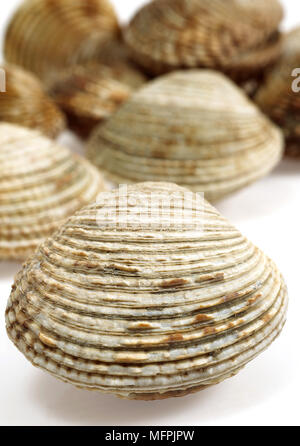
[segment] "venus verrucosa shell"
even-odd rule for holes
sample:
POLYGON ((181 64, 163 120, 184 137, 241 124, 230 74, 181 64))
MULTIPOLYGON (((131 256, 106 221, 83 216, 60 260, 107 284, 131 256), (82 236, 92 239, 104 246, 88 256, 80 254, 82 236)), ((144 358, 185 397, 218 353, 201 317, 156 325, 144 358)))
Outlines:
POLYGON ((239 81, 259 76, 264 70, 278 58, 280 53, 281 39, 278 29, 283 16, 283 8, 277 0, 155 0, 148 3, 138 11, 127 28, 125 34, 125 39, 134 60, 146 69, 149 73, 160 74, 177 69, 203 67, 222 71, 239 81))
POLYGON ((45 92, 40 80, 31 73, 24 70, 14 65, 6 64, 0 67, 5 74, 5 92, 0 93, 0 121, 20 125, 40 131, 45 135, 52 138, 57 137, 65 128, 66 124, 64 116, 54 102, 45 92))
POLYGON ((99 192, 104 190, 103 180, 99 172, 87 161, 79 156, 74 154, 68 149, 43 136, 38 132, 10 124, 0 123, 0 260, 22 260, 32 253, 43 240, 49 236, 71 215, 82 207, 95 200, 99 192))
POLYGON ((108 179, 117 184, 121 184, 148 181, 168 181, 187 187, 196 192, 204 192, 207 199, 215 201, 243 188, 267 174, 276 166, 283 154, 283 137, 281 132, 231 80, 221 73, 212 70, 197 69, 174 72, 151 81, 132 95, 106 122, 96 128, 91 137, 87 147, 88 158, 105 173, 108 179))
POLYGON ((32 364, 49 372, 57 378, 81 388, 115 394, 121 398, 152 400, 185 395, 218 383, 234 375, 273 342, 280 332, 286 320, 287 293, 285 284, 275 264, 251 243, 207 202, 198 202, 199 196, 172 184, 147 183, 114 190, 95 203, 81 210, 68 220, 55 235, 42 244, 17 276, 6 310, 6 326, 9 337, 32 364))
POLYGON ((283 42, 283 50, 282 55, 278 62, 269 73, 264 83, 262 84, 255 97, 256 102, 266 114, 270 116, 283 130, 286 138, 286 153, 291 156, 300 157, 300 26, 285 35, 283 42))
POLYGON ((65 112, 68 118, 69 126, 82 137, 87 137, 95 126, 111 116, 120 106, 125 101, 129 98, 133 91, 143 85, 146 81, 146 77, 138 70, 126 63, 115 63, 110 66, 96 63, 90 63, 86 65, 76 65, 68 68, 57 74, 48 85, 48 90, 51 96, 59 107, 65 112))
POLYGON ((121 33, 116 14, 112 5, 109 0, 26 0, 20 4, 8 25, 4 43, 4 53, 6 61, 19 65, 36 74, 45 81, 54 72, 60 71, 64 67, 97 59, 101 53, 102 45, 106 46, 107 41, 118 39, 121 33))

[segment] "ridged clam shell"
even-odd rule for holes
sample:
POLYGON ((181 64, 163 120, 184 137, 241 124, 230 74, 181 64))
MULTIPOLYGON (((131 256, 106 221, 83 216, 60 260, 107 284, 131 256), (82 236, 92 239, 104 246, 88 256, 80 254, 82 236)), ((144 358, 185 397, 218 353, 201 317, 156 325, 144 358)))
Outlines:
POLYGON ((204 192, 207 200, 217 200, 247 185, 266 174, 275 166, 282 156, 283 146, 282 133, 259 110, 233 82, 220 73, 208 70, 189 70, 170 73, 149 83, 131 96, 110 119, 96 129, 92 135, 88 145, 87 154, 91 161, 104 171, 109 180, 119 184, 146 181, 168 181, 188 187, 193 191, 204 192))
POLYGON ((0 123, 0 259, 24 259, 33 252, 40 243, 51 234, 71 215, 82 207, 95 200, 99 192, 103 190, 103 181, 99 172, 88 162, 77 155, 73 154, 67 149, 58 145, 38 132, 10 124, 0 123))
POLYGON ((88 136, 95 125, 112 115, 124 101, 128 99, 133 90, 141 86, 147 79, 137 70, 126 64, 115 64, 112 66, 107 66, 93 63, 86 66, 80 65, 70 67, 56 76, 49 88, 49 92, 59 107, 67 114, 71 128, 82 136, 88 136))
POLYGON ((6 92, 0 93, 0 121, 3 121, 24 126, 41 131, 44 135, 54 138, 64 129, 66 124, 64 116, 56 105, 45 93, 39 79, 30 73, 16 66, 7 64, 0 68, 4 70, 6 79, 6 92))
POLYGON ((18 8, 8 26, 5 39, 4 49, 5 57, 8 62, 18 64, 35 73, 45 80, 53 72, 70 65, 96 59, 101 52, 101 48, 108 40, 116 38, 120 32, 116 14, 109 0, 26 0, 18 8))
POLYGON ((294 77, 292 77, 292 73, 296 68, 300 68, 300 26, 286 35, 284 39, 283 49, 283 53, 281 58, 268 75, 265 82, 261 87, 256 95, 255 100, 265 113, 266 113, 279 125, 283 128, 286 138, 286 149, 288 154, 294 156, 300 156, 300 93, 298 90, 300 86, 300 82, 294 77), (294 80, 296 83, 296 89, 294 92, 292 86, 294 80))
POLYGON ((112 393, 122 398, 141 399, 159 399, 187 394, 220 382, 236 373, 261 352, 278 336, 285 322, 287 303, 286 286, 274 263, 252 244, 207 202, 195 207, 196 195, 171 184, 148 183, 129 187, 125 194, 116 189, 106 196, 107 212, 99 217, 104 203, 89 206, 77 213, 51 238, 47 240, 27 262, 16 278, 6 310, 6 324, 9 337, 30 362, 64 381, 86 389, 112 393), (182 212, 182 201, 173 201, 174 205, 169 209, 161 194, 186 200, 182 212), (124 212, 127 216, 126 225, 122 225, 118 217, 124 212), (166 215, 173 216, 166 228, 166 215), (150 218, 148 205, 151 201, 150 218), (163 223, 162 229, 156 223, 163 223), (134 200, 136 207, 132 213, 134 200))
POLYGON ((145 6, 135 15, 125 33, 125 38, 134 59, 151 73, 158 74, 184 67, 188 68, 203 67, 218 69, 230 74, 237 79, 246 79, 255 76, 278 58, 280 50, 280 36, 277 30, 283 16, 283 9, 277 0, 154 0, 145 6))

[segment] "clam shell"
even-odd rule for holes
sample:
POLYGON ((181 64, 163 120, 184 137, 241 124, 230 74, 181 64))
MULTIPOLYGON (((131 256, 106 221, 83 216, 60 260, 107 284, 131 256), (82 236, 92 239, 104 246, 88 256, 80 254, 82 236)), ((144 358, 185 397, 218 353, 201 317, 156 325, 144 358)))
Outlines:
POLYGON ((217 200, 247 185, 271 171, 281 158, 283 149, 283 140, 281 132, 258 109, 235 84, 220 73, 208 70, 190 70, 171 73, 153 81, 132 95, 130 99, 107 121, 96 129, 88 142, 87 155, 94 164, 105 171, 108 180, 118 184, 146 181, 169 181, 188 187, 192 190, 204 192, 207 200, 217 200))
POLYGON ((9 337, 30 362, 64 381, 86 389, 112 393, 123 398, 151 400, 183 395, 200 390, 234 375, 269 345, 280 333, 286 319, 287 297, 286 286, 274 263, 252 244, 207 202, 199 202, 195 194, 171 184, 148 183, 110 192, 100 203, 88 206, 69 219, 52 238, 43 243, 17 276, 6 310, 6 324, 9 337), (174 204, 168 207, 168 198, 174 204))
POLYGON ((6 83, 6 92, 0 93, 0 121, 8 122, 13 124, 17 124, 34 129, 39 130, 48 137, 55 138, 58 134, 64 130, 66 124, 64 116, 55 104, 45 93, 39 79, 30 73, 16 66, 7 64, 0 68, 5 71, 6 83))
POLYGON ((103 181, 99 172, 88 162, 77 155, 73 154, 67 149, 58 145, 38 132, 10 124, 0 123, 0 259, 24 259, 33 252, 40 243, 60 226, 69 216, 82 207, 96 199, 98 193, 103 190, 103 181))
POLYGON ((202 67, 218 69, 238 79, 246 79, 258 74, 278 58, 280 50, 280 36, 278 28, 283 16, 283 10, 278 0, 226 0, 160 0, 154 0, 146 5, 135 15, 125 33, 125 39, 134 59, 151 73, 158 74, 184 67, 189 68, 202 67))
POLYGON ((108 40, 117 38, 120 33, 118 21, 114 9, 109 0, 26 0, 18 8, 8 26, 6 33, 4 48, 5 57, 8 62, 18 64, 35 73, 44 80, 53 72, 72 64, 81 63, 91 60, 97 59, 102 47, 108 40))
POLYGON ((115 64, 112 66, 106 66, 93 63, 86 66, 77 65, 70 67, 56 76, 49 89, 51 95, 59 107, 67 114, 71 128, 84 137, 88 136, 95 125, 112 115, 125 100, 129 97, 133 90, 141 86, 147 79, 137 70, 126 64, 115 64))
POLYGON ((300 82, 291 75, 295 68, 300 68, 300 26, 286 35, 284 40, 282 57, 270 72, 256 95, 255 99, 257 103, 262 109, 266 113, 279 125, 283 128, 286 138, 286 150, 289 155, 296 156, 300 156, 300 94, 299 92, 300 82), (293 90, 292 85, 295 80, 296 84, 296 91, 293 90))

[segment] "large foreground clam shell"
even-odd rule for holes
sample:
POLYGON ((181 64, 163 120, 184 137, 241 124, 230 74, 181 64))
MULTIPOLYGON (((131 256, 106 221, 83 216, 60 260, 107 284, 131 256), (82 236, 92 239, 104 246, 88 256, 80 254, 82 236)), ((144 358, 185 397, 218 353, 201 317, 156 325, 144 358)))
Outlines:
POLYGON ((0 68, 5 72, 6 87, 6 91, 0 94, 0 121, 3 121, 24 126, 41 131, 44 135, 54 138, 65 128, 65 118, 53 101, 46 95, 40 82, 37 78, 30 73, 13 65, 6 64, 0 68))
POLYGON ((99 192, 103 190, 103 181, 99 173, 90 163, 37 132, 14 125, 2 123, 0 127, 0 259, 23 259, 33 252, 35 248, 70 216, 79 209, 94 200, 99 192))
POLYGON ((300 26, 286 35, 284 39, 283 53, 281 58, 268 75, 265 82, 261 87, 256 95, 255 100, 265 113, 266 113, 279 125, 283 128, 286 138, 286 149, 288 154, 294 156, 300 156, 300 83, 299 79, 300 73, 300 26))
POLYGON ((154 0, 143 7, 132 20, 125 34, 125 38, 134 59, 151 73, 158 74, 184 67, 190 68, 201 67, 214 68, 230 74, 237 79, 245 79, 255 76, 278 58, 280 50, 280 36, 277 30, 283 16, 283 9, 277 0, 226 0, 154 0))
POLYGON ((208 200, 216 200, 244 187, 269 172, 281 158, 283 149, 283 140, 281 132, 258 109, 237 86, 222 74, 208 70, 191 70, 171 73, 147 84, 137 92, 107 121, 96 129, 89 142, 87 154, 94 164, 105 171, 109 180, 119 184, 146 181, 169 181, 188 187, 194 191, 204 192, 208 200))
POLYGON ((9 24, 6 34, 4 51, 6 60, 12 63, 18 64, 35 73, 45 80, 52 72, 69 65, 97 59, 102 47, 108 40, 117 38, 120 32, 116 14, 109 0, 26 0, 20 5, 9 24))
POLYGON ((49 92, 59 107, 65 112, 68 117, 70 127, 81 136, 88 136, 95 125, 112 115, 124 101, 128 99, 132 92, 146 82, 146 78, 137 70, 130 66, 124 63, 107 66, 94 63, 91 63, 86 66, 78 65, 70 67, 56 76, 49 88, 49 92))
POLYGON ((206 201, 201 206, 196 195, 171 184, 145 184, 128 187, 128 191, 114 190, 100 203, 85 208, 74 216, 50 239, 43 243, 17 276, 6 310, 7 334, 29 361, 60 379, 86 389, 112 393, 123 398, 151 400, 183 395, 200 390, 234 375, 268 346, 278 336, 285 322, 287 305, 286 286, 274 263, 244 237, 206 201), (167 204, 172 193, 171 207, 167 204))

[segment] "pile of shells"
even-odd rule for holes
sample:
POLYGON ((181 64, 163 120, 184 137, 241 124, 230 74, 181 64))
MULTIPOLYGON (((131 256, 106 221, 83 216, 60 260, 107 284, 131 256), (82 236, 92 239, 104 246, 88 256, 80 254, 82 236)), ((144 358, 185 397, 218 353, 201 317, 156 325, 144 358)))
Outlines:
POLYGON ((98 171, 88 162, 77 155, 73 154, 67 149, 58 145, 38 132, 11 124, 1 123, 0 128, 0 259, 24 259, 34 251, 36 247, 71 215, 79 209, 94 200, 99 192, 103 189, 103 181, 98 171))
POLYGON ((81 388, 111 393, 123 398, 151 400, 185 395, 218 383, 234 375, 275 340, 284 325, 287 305, 287 292, 283 279, 273 262, 243 236, 207 202, 198 201, 197 195, 174 185, 157 183, 131 186, 125 191, 121 189, 110 192, 101 203, 88 206, 69 219, 54 236, 41 245, 16 278, 6 311, 6 324, 9 337, 31 363, 49 372, 57 378, 81 388))
POLYGON ((47 136, 54 138, 65 128, 65 118, 53 101, 46 95, 38 78, 18 67, 13 65, 6 64, 0 68, 5 74, 6 89, 5 93, 0 94, 0 121, 3 121, 39 130, 47 136))
POLYGON ((279 56, 281 39, 278 28, 283 16, 283 10, 278 0, 226 0, 154 0, 142 8, 132 20, 125 34, 125 39, 134 59, 150 73, 159 74, 180 68, 204 67, 217 69, 229 74, 234 78, 243 80, 257 75, 269 65, 273 63, 279 56))
POLYGON ((9 25, 6 33, 4 53, 7 61, 20 65, 33 72, 45 80, 51 72, 56 71, 66 66, 91 60, 96 59, 101 52, 101 48, 108 40, 117 38, 120 33, 118 21, 114 10, 109 0, 26 0, 20 6, 14 15, 9 25))
POLYGON ((137 70, 126 64, 115 64, 108 66, 92 63, 86 66, 80 65, 76 65, 68 68, 57 75, 49 88, 49 92, 58 105, 66 114, 68 118, 70 127, 81 136, 85 137, 89 135, 94 126, 114 113, 121 104, 129 97, 133 90, 141 86, 147 79, 137 70))
POLYGON ((281 133, 259 110, 233 82, 226 78, 223 74, 208 70, 189 70, 170 73, 149 83, 131 96, 112 117, 94 131, 88 145, 87 155, 95 165, 104 170, 109 181, 118 184, 146 181, 168 181, 188 187, 192 190, 204 192, 207 200, 217 200, 245 186, 268 173, 281 158, 283 150, 283 138, 281 133))
POLYGON ((268 75, 265 82, 261 87, 256 95, 255 100, 265 113, 266 113, 278 124, 283 128, 286 138, 286 149, 288 154, 292 156, 300 156, 300 26, 287 34, 284 39, 283 52, 282 57, 268 75))

